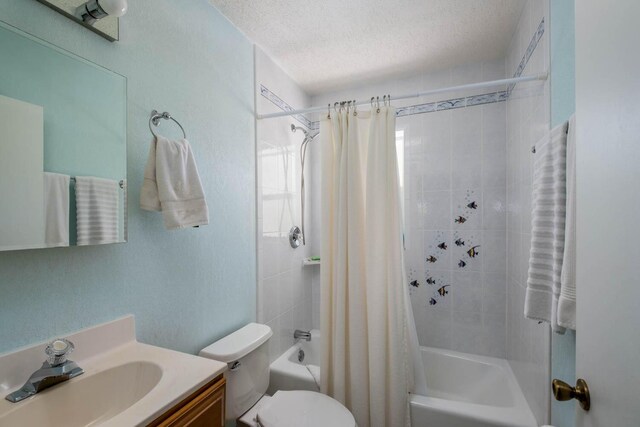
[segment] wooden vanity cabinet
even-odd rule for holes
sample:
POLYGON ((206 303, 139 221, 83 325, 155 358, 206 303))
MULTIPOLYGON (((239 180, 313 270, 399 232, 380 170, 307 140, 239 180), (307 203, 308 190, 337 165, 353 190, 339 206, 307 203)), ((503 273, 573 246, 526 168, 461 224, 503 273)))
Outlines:
POLYGON ((148 425, 150 427, 223 427, 225 423, 225 381, 224 376, 220 375, 187 398, 172 408, 153 422, 148 425))

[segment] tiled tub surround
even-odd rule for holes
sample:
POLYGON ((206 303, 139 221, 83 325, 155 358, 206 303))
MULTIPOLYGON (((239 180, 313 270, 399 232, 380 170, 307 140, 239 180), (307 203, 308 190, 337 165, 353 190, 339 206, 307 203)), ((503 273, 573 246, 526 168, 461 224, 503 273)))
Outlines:
MULTIPOLYGON (((535 156, 530 150, 549 128, 550 112, 549 81, 528 83, 517 85, 506 104, 507 112, 507 357, 529 404, 539 424, 546 424, 548 420, 550 396, 550 335, 549 326, 524 318, 523 313, 531 234, 532 167, 535 156)), ((506 68, 511 74, 518 69, 523 54, 527 49, 542 20, 548 22, 548 0, 529 0, 524 9, 506 59, 506 68)), ((549 69, 549 31, 544 31, 522 73, 529 74, 544 72, 549 69)))
POLYGON ((398 128, 404 130, 405 144, 405 202, 407 266, 413 307, 421 345, 505 358, 506 257, 505 116, 504 104, 500 103, 398 119, 398 128))
MULTIPOLYGON (((288 239, 289 230, 294 225, 300 226, 300 145, 304 137, 301 132, 291 133, 290 124, 295 123, 298 127, 303 124, 291 117, 257 121, 257 182, 258 282, 257 320, 272 327, 274 334, 269 341, 269 360, 274 360, 293 344, 293 333, 295 329, 310 329, 312 312, 311 295, 311 275, 317 268, 302 267, 303 258, 312 256, 309 243, 296 249, 291 248, 288 239)), ((279 111, 284 100, 299 109, 309 104, 308 96, 275 64, 261 51, 256 47, 256 92, 257 112, 262 113, 279 111), (261 87, 268 87, 276 93, 275 98, 266 96, 261 87)), ((311 234, 307 230, 307 236, 310 241, 311 234)))
MULTIPOLYGON (((507 357, 507 306, 513 318, 517 306, 507 299, 507 210, 514 221, 516 202, 507 203, 507 102, 508 96, 528 99, 548 85, 535 82, 523 84, 493 93, 459 93, 459 97, 440 102, 437 98, 395 102, 398 111, 397 140, 403 145, 405 230, 406 257, 410 291, 421 345, 431 346, 490 356, 507 357)), ((310 104, 316 105, 348 98, 362 99, 376 93, 398 93, 545 72, 547 47, 543 2, 528 4, 523 13, 527 22, 526 29, 521 23, 506 60, 462 66, 457 68, 359 88, 350 91, 315 96, 310 104)), ((266 86, 261 86, 260 95, 274 107, 284 110, 294 108, 266 86)), ((319 165, 319 153, 310 145, 310 164, 319 165)), ((318 179, 311 179, 311 199, 316 198, 318 179)), ((511 262, 524 251, 519 243, 516 252, 510 252, 511 262)), ((317 301, 313 305, 313 322, 317 323, 317 301)), ((318 294, 318 281, 312 277, 314 295, 318 294)), ((513 340, 522 338, 510 336, 512 347, 517 347, 513 340)), ((512 290, 510 298, 520 300, 512 290)), ((298 117, 297 121, 307 123, 307 119, 298 117)), ((521 174, 531 170, 527 164, 521 174)), ((309 227, 317 232, 317 223, 309 227)), ((521 318, 517 325, 525 323, 521 318)))

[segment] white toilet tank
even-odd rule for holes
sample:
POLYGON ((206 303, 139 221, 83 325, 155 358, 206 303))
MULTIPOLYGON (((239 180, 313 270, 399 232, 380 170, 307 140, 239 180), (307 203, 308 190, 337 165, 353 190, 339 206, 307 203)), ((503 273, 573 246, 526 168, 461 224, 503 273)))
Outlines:
POLYGON ((229 368, 225 374, 226 380, 226 419, 235 420, 252 407, 265 393, 269 384, 269 361, 267 340, 272 336, 271 328, 265 324, 251 323, 242 328, 222 338, 200 351, 199 356, 227 363, 229 368))

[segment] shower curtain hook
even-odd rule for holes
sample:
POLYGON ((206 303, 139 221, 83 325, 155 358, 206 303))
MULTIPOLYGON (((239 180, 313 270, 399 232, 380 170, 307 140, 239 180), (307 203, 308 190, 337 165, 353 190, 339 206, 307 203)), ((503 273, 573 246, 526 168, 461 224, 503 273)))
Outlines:
POLYGON ((376 108, 377 108, 376 112, 378 113, 380 112, 379 97, 380 96, 376 96, 376 108))
POLYGON ((328 110, 327 119, 330 119, 331 118, 330 113, 331 104, 329 102, 328 104, 328 110))
POLYGON ((374 102, 375 97, 372 96, 371 99, 370 104, 371 102, 371 110, 375 109, 374 108, 373 102, 374 102))
POLYGON ((334 110, 336 113, 340 113, 339 112, 337 108, 337 106, 341 103, 337 102, 335 102, 334 105, 334 110))
POLYGON ((353 101, 353 115, 356 116, 358 115, 357 110, 357 104, 355 98, 353 101))
POLYGON ((391 96, 389 93, 387 96, 388 104, 388 106, 391 107, 391 96))

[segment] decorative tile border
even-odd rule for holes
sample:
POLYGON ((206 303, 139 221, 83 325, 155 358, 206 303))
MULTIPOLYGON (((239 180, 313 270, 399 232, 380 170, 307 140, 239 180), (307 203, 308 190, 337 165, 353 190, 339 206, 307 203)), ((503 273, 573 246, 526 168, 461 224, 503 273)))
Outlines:
MULTIPOLYGON (((261 95, 267 99, 279 108, 284 111, 292 111, 296 110, 263 85, 261 83, 260 87, 261 95)), ((291 116, 296 120, 309 129, 312 129, 314 123, 303 115, 301 114, 291 116)))
POLYGON ((461 108, 506 101, 507 95, 507 91, 496 92, 488 93, 461 98, 457 98, 410 106, 397 108, 396 112, 396 116, 399 117, 445 110, 461 108))
MULTIPOLYGON (((512 83, 505 91, 492 92, 460 98, 456 98, 397 108, 396 113, 397 118, 416 114, 420 114, 474 106, 506 101, 509 97, 516 84, 512 83)), ((543 17, 525 52, 513 77, 520 77, 525 70, 526 66, 537 46, 545 31, 545 21, 543 17)), ((275 105, 284 111, 293 111, 293 108, 263 85, 261 85, 261 95, 266 98, 275 105)), ((310 120, 303 115, 299 114, 292 117, 311 130, 319 130, 319 122, 310 120)))
MULTIPOLYGON (((514 77, 520 77, 524 71, 528 62, 536 48, 545 31, 545 22, 544 17, 540 23, 529 44, 526 51, 519 64, 513 76, 514 77)), ((507 97, 510 95, 516 84, 512 83, 507 90, 507 97)))

